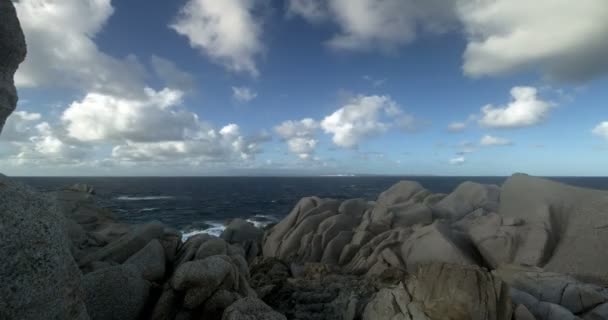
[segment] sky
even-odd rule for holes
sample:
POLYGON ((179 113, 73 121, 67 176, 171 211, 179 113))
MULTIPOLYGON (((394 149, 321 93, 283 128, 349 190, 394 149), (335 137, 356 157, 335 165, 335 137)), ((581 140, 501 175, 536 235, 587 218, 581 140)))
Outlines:
POLYGON ((378 174, 399 175, 508 175, 517 172, 549 176, 607 176, 608 168, 608 6, 604 0, 426 0, 179 0, 175 1, 49 0, 20 0, 14 2, 28 45, 28 55, 14 77, 20 98, 0 137, 0 169, 6 175, 68 176, 295 175, 378 174))

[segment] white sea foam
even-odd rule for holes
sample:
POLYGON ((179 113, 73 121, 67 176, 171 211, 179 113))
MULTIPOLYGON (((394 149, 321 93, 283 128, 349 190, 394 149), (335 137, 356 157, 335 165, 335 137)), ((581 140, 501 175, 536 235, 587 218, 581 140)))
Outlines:
POLYGON ((187 232, 182 231, 182 241, 186 241, 189 238, 196 235, 201 234, 207 234, 219 237, 225 229, 225 227, 222 223, 212 222, 204 222, 211 227, 208 228, 199 230, 190 230, 187 232))
POLYGON ((260 228, 264 228, 269 224, 277 222, 277 220, 275 217, 267 215, 256 215, 253 217, 245 220, 253 224, 255 227, 260 228))
POLYGON ((123 201, 144 201, 159 200, 163 200, 174 199, 174 197, 172 196, 124 196, 120 196, 115 198, 116 200, 123 201))
POLYGON ((138 211, 142 212, 148 212, 160 210, 160 208, 153 207, 151 208, 143 208, 138 211))

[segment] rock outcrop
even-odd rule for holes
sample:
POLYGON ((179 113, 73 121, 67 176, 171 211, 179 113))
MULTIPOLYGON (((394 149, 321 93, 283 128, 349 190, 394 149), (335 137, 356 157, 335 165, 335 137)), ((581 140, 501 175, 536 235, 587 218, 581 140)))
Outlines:
POLYGON ((26 45, 23 33, 14 8, 12 1, 8 0, 2 0, 0 3, 0 21, 3 21, 0 25, 0 132, 1 132, 7 118, 14 110, 18 101, 16 89, 14 85, 13 77, 20 63, 25 59, 26 53, 26 45))

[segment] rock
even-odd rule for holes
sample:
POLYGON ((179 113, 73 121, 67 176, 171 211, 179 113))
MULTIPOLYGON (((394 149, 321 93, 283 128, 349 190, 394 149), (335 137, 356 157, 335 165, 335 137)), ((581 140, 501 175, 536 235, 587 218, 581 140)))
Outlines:
POLYGON ((370 203, 364 199, 351 199, 343 201, 338 208, 338 212, 342 214, 349 215, 355 217, 361 217, 365 211, 371 207, 370 203))
POLYGON ((241 219, 233 219, 228 225, 220 237, 230 244, 239 244, 245 251, 245 256, 249 262, 261 252, 261 242, 263 235, 263 231, 245 220, 241 219))
POLYGON ((145 306, 149 293, 150 287, 147 281, 141 278, 140 274, 136 267, 131 265, 120 265, 95 271, 88 274, 83 277, 83 285, 85 289, 85 298, 87 310, 92 320, 119 319, 127 320, 138 319, 145 306))
POLYGON ((608 303, 604 303, 596 307, 590 311, 584 314, 583 319, 586 320, 603 320, 608 319, 608 303))
POLYGON ((400 285, 394 288, 384 288, 379 291, 366 306, 361 319, 364 320, 379 320, 383 319, 392 320, 411 320, 410 312, 407 305, 411 302, 411 298, 409 294, 405 289, 401 283, 400 285))
POLYGON ((89 263, 94 261, 111 260, 122 264, 124 261, 147 245, 152 240, 162 237, 164 227, 160 222, 154 221, 138 226, 136 229, 97 251, 85 257, 79 261, 80 266, 84 266, 89 263))
MULTIPOLYGON (((2 259, 0 266, 0 319, 38 319, 42 316, 51 319, 88 319, 83 298, 83 289, 81 283, 81 274, 70 252, 70 242, 65 231, 65 220, 55 200, 0 175, 0 255, 2 259)), ((15 22, 14 12, 10 1, 0 1, 0 15, 2 22, 0 28, 0 47, 6 48, 6 40, 13 36, 5 34, 15 22)), ((1 49, 0 57, 15 59, 7 51, 1 49)), ((2 64, 6 60, 0 60, 2 64)))
POLYGON ((197 251, 202 243, 214 238, 213 236, 206 234, 198 234, 187 239, 185 243, 180 247, 177 253, 174 264, 175 268, 185 262, 190 261, 195 257, 197 251))
POLYGON ((603 250, 608 239, 608 192, 581 188, 570 186, 544 179, 518 174, 509 178, 502 186, 499 214, 506 218, 514 218, 522 220, 536 232, 530 232, 531 236, 524 240, 517 252, 514 263, 521 264, 526 263, 525 259, 517 258, 524 251, 531 252, 534 247, 537 256, 542 256, 533 265, 542 266, 545 270, 566 274, 571 274, 581 277, 592 279, 596 282, 608 284, 608 278, 605 271, 608 264, 608 255, 596 254, 603 250), (535 245, 540 241, 547 243, 543 246, 535 245))
POLYGON ((228 252, 228 245, 223 239, 219 238, 212 238, 202 243, 199 247, 195 255, 195 259, 198 260, 204 259, 204 258, 216 255, 226 255, 228 252))
POLYGON ((153 320, 159 320, 174 319, 177 313, 177 309, 179 301, 178 297, 175 291, 168 286, 163 291, 160 297, 156 303, 153 309, 150 319, 153 320))
POLYGON ((518 304, 515 308, 513 314, 513 320, 536 320, 536 319, 532 314, 524 305, 520 304, 518 304))
MULTIPOLYGON (((395 204, 407 202, 413 197, 420 192, 426 191, 418 182, 412 181, 401 181, 390 187, 388 190, 381 193, 378 198, 377 203, 387 206, 390 206, 395 204)), ((417 200, 421 201, 424 199, 419 199, 417 200)), ((425 196, 429 194, 427 193, 425 196)))
POLYGON ((455 234, 453 234, 447 225, 439 222, 436 222, 431 225, 417 229, 403 244, 401 248, 401 257, 406 264, 408 271, 415 272, 420 264, 424 264, 432 262, 442 262, 458 264, 476 264, 475 260, 470 253, 472 251, 463 240, 458 238, 455 234))
POLYGON ((253 288, 254 287, 259 298, 264 300, 266 296, 276 292, 276 291, 280 289, 291 275, 289 266, 283 262, 275 258, 264 258, 258 257, 253 262, 250 268, 251 277, 250 278, 250 283, 253 288))
POLYGON ((458 186, 455 190, 446 197, 434 205, 434 208, 437 216, 453 220, 458 220, 476 209, 481 208, 491 211, 497 211, 500 197, 500 187, 493 185, 485 185, 472 182, 464 182, 458 186))
POLYGON ((608 301, 608 296, 602 287, 590 284, 582 283, 569 276, 550 272, 545 272, 535 268, 528 268, 516 266, 503 266, 496 270, 495 274, 506 282, 512 287, 533 296, 537 300, 562 306, 574 314, 583 312, 608 301))
POLYGON ((228 257, 216 256, 212 256, 204 259, 187 262, 179 266, 173 275, 171 283, 174 290, 181 291, 194 287, 209 287, 211 290, 221 284, 226 276, 230 275, 233 269, 228 257))
POLYGON ((165 265, 166 261, 163 247, 158 240, 155 239, 151 241, 143 248, 135 254, 126 260, 124 264, 131 264, 136 266, 141 273, 144 279, 151 281, 158 281, 162 280, 165 274, 165 265))
POLYGON ((540 301, 528 293, 511 288, 510 293, 513 303, 524 305, 537 320, 570 320, 581 319, 574 315, 567 309, 559 305, 547 302, 540 301))
POLYGON ((412 312, 417 313, 421 311, 431 319, 446 319, 445 315, 450 315, 449 319, 492 320, 510 320, 512 313, 508 287, 499 279, 477 266, 439 263, 432 263, 420 267, 413 278, 408 281, 406 289, 410 294, 412 302, 407 308, 412 312))
POLYGON ((88 185, 86 184, 79 183, 75 184, 65 188, 64 190, 68 191, 77 192, 93 195, 95 194, 95 190, 93 186, 88 185))
POLYGON ((245 298, 237 301, 228 307, 224 312, 221 320, 286 320, 287 318, 279 313, 274 311, 273 309, 260 300, 255 298, 245 298))
POLYGON ((16 89, 14 85, 13 76, 19 65, 25 58, 27 49, 23 33, 12 2, 4 0, 0 2, 0 21, 3 21, 0 25, 0 132, 1 132, 7 118, 14 110, 18 101, 16 89))

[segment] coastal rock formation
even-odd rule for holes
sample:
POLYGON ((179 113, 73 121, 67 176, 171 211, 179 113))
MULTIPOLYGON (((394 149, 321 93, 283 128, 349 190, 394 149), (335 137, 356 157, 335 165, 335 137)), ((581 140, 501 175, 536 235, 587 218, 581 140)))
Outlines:
POLYGON ((0 21, 3 21, 0 25, 0 132, 1 132, 7 118, 14 110, 18 101, 16 89, 14 85, 13 77, 20 63, 25 59, 26 53, 26 45, 23 33, 14 8, 12 1, 8 0, 0 0, 0 21))
POLYGON ((84 292, 81 283, 81 273, 71 255, 69 240, 65 231, 66 225, 58 205, 53 199, 0 175, 0 255, 2 259, 0 266, 0 297, 0 319, 39 319, 42 314, 51 319, 88 319, 83 297, 84 292))

